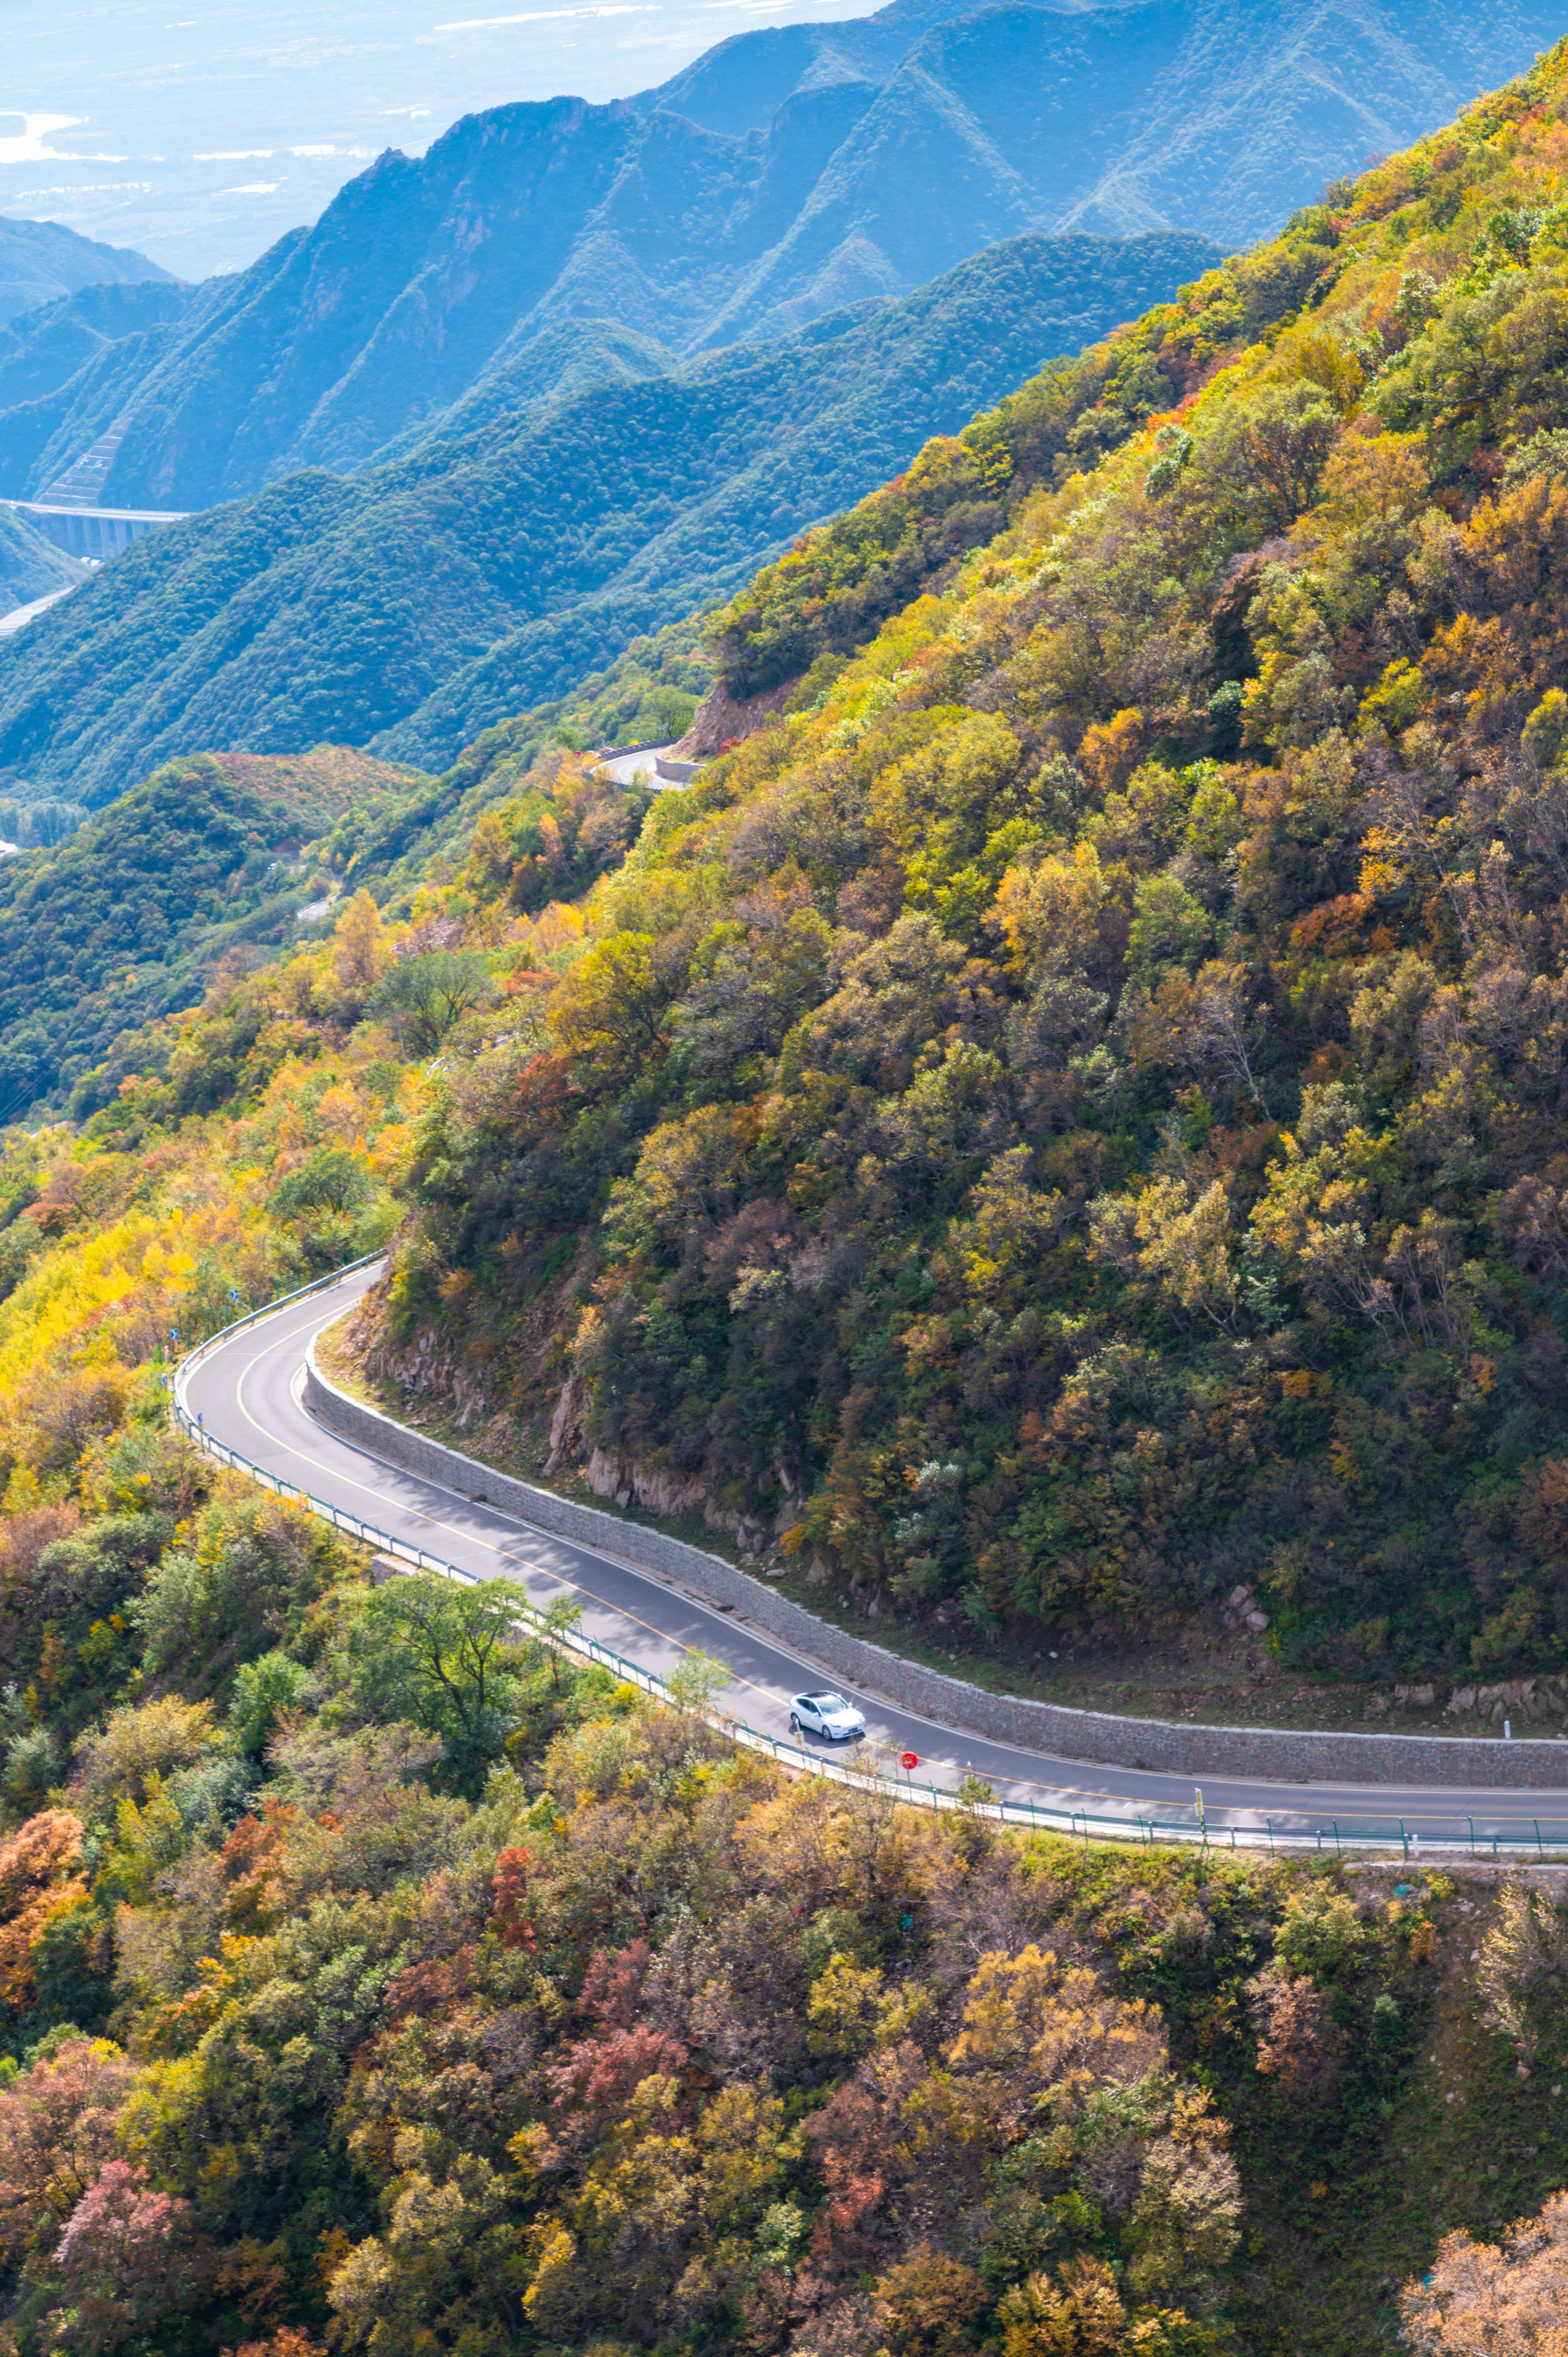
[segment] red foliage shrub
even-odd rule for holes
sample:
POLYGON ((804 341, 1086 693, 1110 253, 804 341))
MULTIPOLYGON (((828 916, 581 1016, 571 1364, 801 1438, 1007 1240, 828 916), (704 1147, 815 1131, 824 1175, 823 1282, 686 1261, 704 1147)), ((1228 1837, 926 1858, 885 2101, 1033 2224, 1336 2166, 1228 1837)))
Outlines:
POLYGON ((113 2153, 115 2120, 136 2078, 135 2067, 109 2041, 81 2039, 63 2044, 52 2060, 41 2060, 0 2093, 0 2251, 14 2255, 31 2247, 47 2249, 113 2153))
POLYGON ((557 2110, 578 2108, 604 2111, 623 2104, 645 2079, 657 2074, 678 2075, 690 2060, 685 2047, 669 2035, 646 2026, 614 2030, 607 2038, 575 2041, 543 2072, 553 2104, 557 2110))
POLYGON ((74 2314, 66 2329, 66 2344, 92 2357, 120 2345, 144 2325, 166 2317, 195 2294, 211 2271, 213 2255, 185 2200, 154 2190, 145 2169, 112 2159, 77 2205, 57 2246, 53 2261, 74 2314))
POLYGON ((628 2028, 635 2017, 651 1953, 647 1942, 639 1938, 614 1956, 596 1951, 586 1972, 579 2002, 582 2012, 608 2028, 628 2028))
POLYGON ((532 1862, 532 1853, 526 1847, 513 1846, 500 1852, 491 1886, 493 1897, 492 1920, 501 1933, 503 1945, 511 1950, 521 1946, 532 1952, 537 1942, 533 1924, 524 1911, 528 1868, 532 1862))

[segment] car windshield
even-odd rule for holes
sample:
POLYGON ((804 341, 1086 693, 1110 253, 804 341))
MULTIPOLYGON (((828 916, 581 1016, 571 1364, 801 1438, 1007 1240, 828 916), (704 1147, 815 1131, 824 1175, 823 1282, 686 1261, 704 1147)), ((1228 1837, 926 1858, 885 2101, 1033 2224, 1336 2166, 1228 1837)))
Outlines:
POLYGON ((815 1707, 823 1712, 835 1712, 846 1709, 848 1706, 843 1697, 836 1693, 814 1695, 808 1698, 815 1707))

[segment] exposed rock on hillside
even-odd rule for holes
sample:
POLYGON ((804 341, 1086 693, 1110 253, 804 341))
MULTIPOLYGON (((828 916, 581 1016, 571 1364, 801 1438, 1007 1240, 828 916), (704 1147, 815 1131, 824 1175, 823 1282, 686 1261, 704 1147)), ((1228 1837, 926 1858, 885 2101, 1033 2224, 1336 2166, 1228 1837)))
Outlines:
POLYGON ((739 743, 778 716, 783 711, 796 683, 789 682, 738 701, 722 683, 712 690, 701 705, 688 732, 670 748, 673 758, 686 759, 711 757, 739 743))

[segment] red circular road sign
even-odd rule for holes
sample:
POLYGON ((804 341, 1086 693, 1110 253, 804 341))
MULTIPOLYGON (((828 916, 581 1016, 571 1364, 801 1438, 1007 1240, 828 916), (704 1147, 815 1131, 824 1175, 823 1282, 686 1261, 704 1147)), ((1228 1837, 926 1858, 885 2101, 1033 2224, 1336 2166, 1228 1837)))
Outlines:
POLYGON ((901 1756, 900 1765, 908 1771, 911 1771, 919 1764, 918 1756, 911 1751, 906 1751, 901 1756))

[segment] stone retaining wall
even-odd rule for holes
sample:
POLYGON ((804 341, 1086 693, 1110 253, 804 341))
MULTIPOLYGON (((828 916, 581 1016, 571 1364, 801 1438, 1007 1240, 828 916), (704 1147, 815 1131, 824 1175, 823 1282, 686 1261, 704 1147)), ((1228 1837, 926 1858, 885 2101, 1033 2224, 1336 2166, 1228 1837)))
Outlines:
POLYGON ((1183 1775, 1320 1783, 1426 1785, 1568 1793, 1568 1742, 1196 1726, 1116 1717, 993 1693, 848 1635, 728 1563, 656 1530, 577 1504, 446 1448, 348 1396, 321 1373, 312 1355, 306 1372, 305 1404, 327 1428, 401 1469, 424 1476, 550 1533, 618 1559, 737 1616, 843 1684, 926 1717, 943 1727, 1065 1759, 1183 1775))

